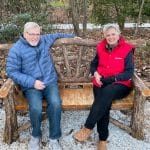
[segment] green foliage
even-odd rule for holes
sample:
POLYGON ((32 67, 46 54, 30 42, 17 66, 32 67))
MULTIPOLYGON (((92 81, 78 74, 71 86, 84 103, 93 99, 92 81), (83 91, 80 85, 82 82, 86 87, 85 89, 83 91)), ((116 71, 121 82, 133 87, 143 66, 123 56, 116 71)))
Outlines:
POLYGON ((33 16, 32 20, 36 22, 40 25, 47 25, 48 23, 47 16, 49 15, 45 12, 42 12, 37 15, 33 16))
POLYGON ((46 6, 46 0, 30 0, 32 1, 26 0, 5 0, 4 4, 5 3, 4 7, 5 5, 5 10, 14 14, 18 14, 27 12, 32 14, 36 14, 36 12, 40 12, 42 8, 43 10, 44 8, 44 3, 46 6))
POLYGON ((1 16, 0 24, 1 26, 0 31, 1 29, 0 40, 0 41, 11 40, 9 41, 14 41, 15 38, 17 35, 16 36, 17 32, 19 37, 19 33, 21 33, 23 29, 24 24, 29 21, 34 21, 38 23, 43 26, 44 23, 45 27, 47 23, 48 24, 47 18, 47 14, 46 12, 47 8, 47 4, 46 0, 34 0, 30 1, 24 0, 2 0, 3 4, 3 7, 1 7, 2 11, 4 15, 0 14, 1 16), (10 29, 6 29, 9 27, 10 27, 10 29), (15 29, 16 26, 16 31, 15 29), (9 33, 10 31, 10 35, 9 33))
POLYGON ((24 13, 26 14, 21 14, 15 15, 13 16, 11 22, 13 23, 17 26, 19 31, 21 32, 25 23, 29 21, 31 21, 31 19, 32 19, 30 14, 24 13))
POLYGON ((15 15, 7 19, 6 22, 2 23, 0 30, 0 41, 3 42, 11 41, 15 41, 21 33, 23 29, 24 24, 28 21, 31 21, 32 19, 31 15, 26 13, 25 14, 21 14, 15 15))
MULTIPOLYGON (((132 19, 137 20, 138 15, 141 4, 141 0, 134 1, 134 0, 98 0, 89 0, 93 7, 92 12, 92 21, 97 24, 114 23, 118 23, 122 30, 124 26, 124 22, 128 19, 132 19)), ((142 18, 143 20, 147 18, 145 17, 146 18, 143 17, 144 15, 150 17, 150 2, 147 2, 150 0, 145 0, 144 9, 143 7, 142 16, 143 14, 142 18)))
POLYGON ((8 20, 4 23, 1 24, 0 29, 0 42, 15 41, 22 32, 23 30, 24 24, 29 21, 34 21, 38 23, 38 24, 42 26, 44 25, 43 30, 44 32, 48 32, 50 30, 50 26, 46 27, 48 24, 47 18, 46 20, 47 14, 45 13, 39 13, 39 15, 35 15, 34 17, 30 14, 24 13, 26 14, 21 14, 15 15, 10 18, 8 18, 8 20))
POLYGON ((13 16, 12 20, 16 25, 20 25, 23 24, 31 19, 31 15, 26 13, 22 13, 24 14, 20 14, 13 16))
POLYGON ((0 41, 3 43, 7 41, 12 41, 16 40, 16 36, 18 35, 19 31, 16 25, 12 23, 8 24, 4 25, 4 24, 0 26, 0 41))
POLYGON ((150 19, 150 1, 147 0, 144 5, 143 7, 142 16, 142 21, 147 20, 145 19, 150 19))
POLYGON ((54 0, 56 1, 49 2, 49 5, 53 7, 62 7, 66 6, 66 3, 63 2, 58 0, 54 0))
POLYGON ((131 6, 131 0, 125 0, 127 1, 121 0, 102 0, 104 1, 98 0, 91 0, 91 1, 93 4, 92 17, 94 21, 94 22, 103 24, 108 23, 112 23, 117 22, 122 28, 122 25, 125 21, 125 19, 128 15, 128 9, 131 8, 132 4, 131 6))

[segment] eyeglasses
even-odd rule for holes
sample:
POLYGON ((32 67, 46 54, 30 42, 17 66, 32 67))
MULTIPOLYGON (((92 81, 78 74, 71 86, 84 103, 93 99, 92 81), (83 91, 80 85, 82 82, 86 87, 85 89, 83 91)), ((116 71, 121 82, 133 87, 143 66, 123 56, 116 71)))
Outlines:
POLYGON ((28 35, 33 36, 40 36, 40 33, 31 33, 27 32, 28 35))

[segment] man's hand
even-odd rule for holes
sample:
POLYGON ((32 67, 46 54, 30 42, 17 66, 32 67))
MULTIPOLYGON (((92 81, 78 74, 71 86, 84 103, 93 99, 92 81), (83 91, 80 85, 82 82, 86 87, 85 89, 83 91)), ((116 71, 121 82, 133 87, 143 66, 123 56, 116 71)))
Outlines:
POLYGON ((43 90, 45 87, 44 83, 42 81, 38 80, 36 80, 34 84, 34 88, 38 90, 43 90))

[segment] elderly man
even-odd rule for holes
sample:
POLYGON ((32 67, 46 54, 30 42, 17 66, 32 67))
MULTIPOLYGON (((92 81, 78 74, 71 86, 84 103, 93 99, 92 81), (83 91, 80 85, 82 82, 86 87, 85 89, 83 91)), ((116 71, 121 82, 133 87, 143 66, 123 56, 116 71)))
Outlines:
POLYGON ((61 136, 61 129, 60 125, 61 117, 61 99, 59 94, 57 80, 57 76, 54 65, 49 52, 49 49, 58 38, 72 38, 76 36, 72 34, 57 33, 41 35, 41 31, 40 27, 37 23, 33 22, 27 22, 24 26, 23 34, 17 42, 13 46, 10 50, 8 55, 6 69, 7 75, 18 84, 20 85, 24 93, 27 98, 29 105, 29 111, 32 128, 32 135, 28 145, 29 150, 39 150, 40 148, 41 128, 42 106, 42 102, 43 96, 47 101, 48 105, 47 109, 47 113, 49 122, 49 148, 52 150, 60 150, 61 148, 58 140, 61 136))

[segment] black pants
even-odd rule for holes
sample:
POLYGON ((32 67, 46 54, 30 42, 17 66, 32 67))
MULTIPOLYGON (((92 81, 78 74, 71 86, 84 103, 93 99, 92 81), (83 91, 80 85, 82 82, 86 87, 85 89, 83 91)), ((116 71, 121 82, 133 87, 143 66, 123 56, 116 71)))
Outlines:
POLYGON ((109 121, 109 116, 112 103, 113 100, 116 99, 120 99, 128 95, 131 89, 131 88, 128 87, 124 85, 120 84, 111 84, 104 86, 100 88, 95 86, 93 88, 94 97, 94 101, 90 110, 90 112, 85 124, 85 127, 89 129, 93 129, 96 123, 97 125, 97 131, 99 134, 99 139, 102 140, 106 140, 108 137, 109 133, 108 129, 109 121))

